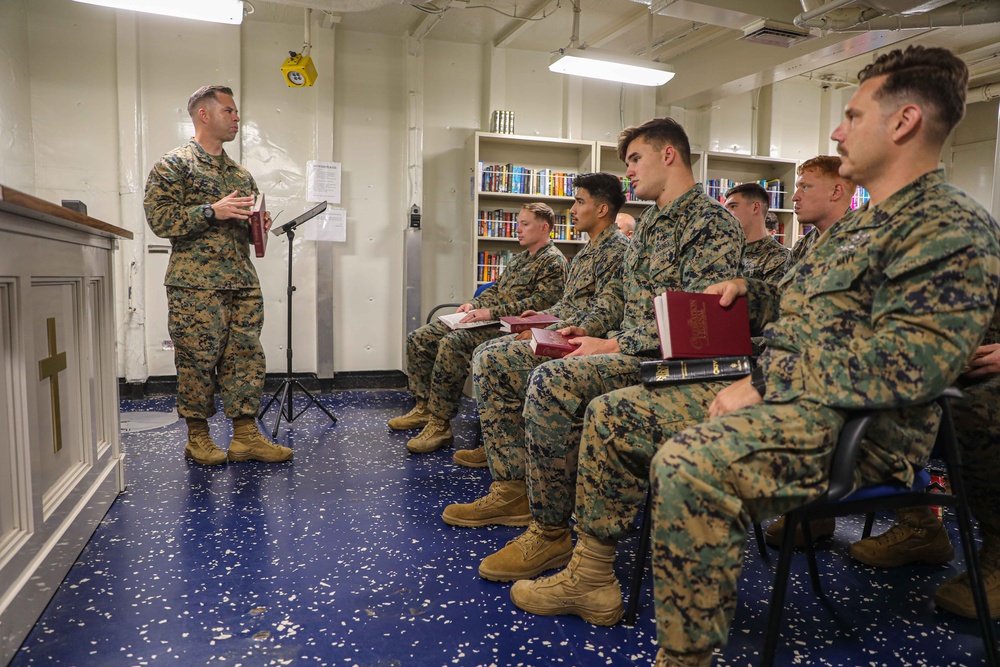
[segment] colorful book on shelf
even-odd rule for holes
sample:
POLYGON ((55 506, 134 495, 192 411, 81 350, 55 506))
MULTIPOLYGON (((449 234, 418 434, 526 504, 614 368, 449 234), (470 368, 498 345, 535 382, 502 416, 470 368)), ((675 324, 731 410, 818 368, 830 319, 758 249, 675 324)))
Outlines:
POLYGON ((500 320, 488 320, 464 323, 460 322, 468 313, 452 313, 454 314, 441 315, 437 318, 453 330, 462 329, 478 328, 497 324, 500 320))
POLYGON ((529 316, 506 316, 500 317, 500 330, 511 333, 518 333, 527 329, 544 328, 562 321, 557 317, 541 313, 537 313, 529 316))
POLYGON ((557 331, 545 329, 538 329, 532 328, 531 333, 532 337, 530 342, 530 346, 534 354, 541 356, 545 356, 555 358, 560 358, 575 350, 577 346, 570 343, 568 338, 564 336, 557 331))
POLYGON ((654 298, 654 309, 663 359, 688 358, 706 358, 728 356, 751 355, 751 346, 749 317, 746 297, 740 297, 726 309, 719 305, 719 295, 673 291, 668 291, 654 298))
POLYGON ((266 213, 265 202, 265 195, 262 193, 257 196, 251 211, 249 221, 256 257, 260 258, 264 257, 266 249, 268 238, 265 228, 265 217, 266 213))
POLYGON ((751 357, 744 355, 711 358, 657 360, 643 361, 640 365, 640 373, 642 382, 647 385, 663 385, 687 382, 697 382, 738 379, 750 374, 752 370, 751 357))

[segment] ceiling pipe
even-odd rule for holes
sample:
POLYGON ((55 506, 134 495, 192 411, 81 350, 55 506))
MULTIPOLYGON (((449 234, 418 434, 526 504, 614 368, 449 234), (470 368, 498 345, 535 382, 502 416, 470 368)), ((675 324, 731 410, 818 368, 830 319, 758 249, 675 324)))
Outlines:
POLYGON ((966 94, 966 103, 969 104, 988 101, 1000 97, 1000 84, 995 83, 983 85, 969 89, 966 94))
POLYGON ((407 0, 269 0, 277 4, 308 8, 322 11, 338 13, 363 12, 389 5, 410 4, 424 4, 418 0, 411 3, 407 0))
MULTIPOLYGON (((796 26, 807 28, 818 28, 835 32, 922 29, 989 24, 1000 22, 1000 3, 981 0, 959 6, 951 5, 937 8, 921 14, 884 16, 876 10, 869 8, 856 8, 833 13, 831 12, 854 0, 833 0, 811 11, 802 13, 793 20, 796 26)), ((809 0, 802 0, 804 5, 809 0)))
POLYGON ((581 13, 580 4, 579 0, 573 0, 572 5, 573 5, 572 32, 570 42, 570 48, 578 48, 579 38, 580 15, 581 13))
POLYGON ((304 14, 304 42, 301 54, 304 57, 309 57, 311 50, 311 25, 312 9, 306 7, 304 14))
POLYGON ((855 0, 831 0, 823 4, 818 4, 812 0, 800 0, 805 11, 794 18, 793 23, 800 27, 824 27, 814 25, 809 22, 824 21, 826 16, 835 10, 854 3, 855 0), (814 6, 810 10, 806 7, 810 5, 814 6))

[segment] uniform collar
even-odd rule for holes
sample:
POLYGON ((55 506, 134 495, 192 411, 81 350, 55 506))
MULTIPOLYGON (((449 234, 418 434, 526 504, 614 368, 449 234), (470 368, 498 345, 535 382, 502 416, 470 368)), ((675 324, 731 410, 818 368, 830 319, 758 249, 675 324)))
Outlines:
MULTIPOLYGON (((202 162, 214 165, 218 165, 219 163, 215 156, 213 156, 206 151, 193 137, 190 141, 190 146, 192 146, 198 159, 202 162)), ((227 168, 235 165, 223 148, 221 157, 223 158, 222 163, 226 169, 227 168)))
POLYGON ((901 188, 879 204, 873 207, 869 204, 862 215, 854 219, 853 223, 865 226, 891 218, 912 204, 914 200, 930 189, 946 184, 944 169, 937 169, 923 175, 901 188))
POLYGON ((660 209, 656 210, 656 218, 663 217, 676 218, 693 202, 703 195, 703 188, 700 183, 696 183, 690 189, 660 209))
POLYGON ((596 246, 614 236, 615 231, 619 231, 615 222, 610 223, 597 237, 593 238, 590 245, 596 246))

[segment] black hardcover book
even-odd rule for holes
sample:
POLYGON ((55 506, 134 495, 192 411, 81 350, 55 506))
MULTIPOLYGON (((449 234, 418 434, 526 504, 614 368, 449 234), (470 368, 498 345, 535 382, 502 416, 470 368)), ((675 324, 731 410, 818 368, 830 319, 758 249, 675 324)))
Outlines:
POLYGON ((688 382, 697 382, 723 380, 735 380, 750 374, 752 370, 751 357, 743 355, 726 357, 660 360, 642 361, 641 366, 641 379, 645 385, 661 385, 688 382))

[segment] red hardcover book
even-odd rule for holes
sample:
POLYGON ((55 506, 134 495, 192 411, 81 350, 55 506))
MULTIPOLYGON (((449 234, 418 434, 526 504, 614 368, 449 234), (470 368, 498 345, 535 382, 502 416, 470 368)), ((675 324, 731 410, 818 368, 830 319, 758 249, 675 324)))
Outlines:
POLYGON ((748 308, 746 297, 741 297, 725 309, 719 303, 719 295, 669 291, 654 298, 654 307, 663 359, 682 358, 701 358, 746 355, 752 354, 748 308))
POLYGON ((264 194, 261 194, 257 197, 251 212, 249 220, 256 257, 264 257, 268 239, 268 235, 265 231, 264 218, 266 211, 264 194))
POLYGON ((544 329, 531 329, 532 338, 530 344, 533 353, 540 356, 546 356, 556 358, 560 358, 575 350, 578 346, 571 344, 568 339, 557 331, 544 329))
POLYGON ((561 321, 558 317, 540 313, 528 316, 505 316, 499 318, 501 323, 500 330, 511 333, 518 333, 527 329, 542 328, 555 324, 561 321))

